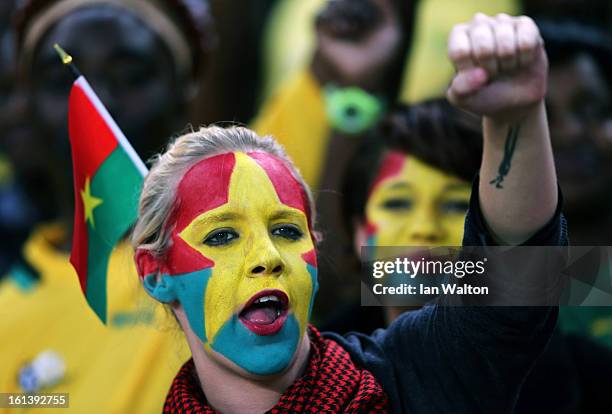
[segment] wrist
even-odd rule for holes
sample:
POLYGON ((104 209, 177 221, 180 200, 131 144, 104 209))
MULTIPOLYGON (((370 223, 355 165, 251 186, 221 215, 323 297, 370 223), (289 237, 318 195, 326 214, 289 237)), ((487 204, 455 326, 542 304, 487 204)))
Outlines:
POLYGON ((506 129, 512 126, 526 123, 537 118, 541 115, 541 111, 545 109, 545 102, 543 97, 537 101, 531 104, 514 109, 503 111, 504 113, 487 115, 483 116, 483 124, 485 127, 489 127, 493 129, 506 129))
POLYGON ((485 139, 485 145, 488 144, 494 148, 503 149, 505 142, 506 132, 512 128, 526 130, 537 127, 542 119, 546 119, 544 99, 527 107, 524 107, 504 114, 504 116, 483 116, 483 128, 485 139))

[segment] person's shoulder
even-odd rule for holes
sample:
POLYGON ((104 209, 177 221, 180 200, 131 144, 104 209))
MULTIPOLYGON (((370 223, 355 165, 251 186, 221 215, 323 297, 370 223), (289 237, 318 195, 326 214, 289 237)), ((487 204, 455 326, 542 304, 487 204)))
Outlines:
POLYGON ((402 347, 410 342, 411 335, 419 335, 420 330, 427 329, 434 321, 434 314, 438 306, 433 305, 426 306, 418 310, 408 311, 402 314, 392 323, 386 328, 378 328, 369 334, 353 331, 343 334, 328 331, 321 333, 325 338, 330 339, 338 343, 350 353, 353 358, 362 363, 366 364, 373 361, 378 364, 383 363, 393 363, 393 359, 394 353, 392 349, 398 347, 402 347))

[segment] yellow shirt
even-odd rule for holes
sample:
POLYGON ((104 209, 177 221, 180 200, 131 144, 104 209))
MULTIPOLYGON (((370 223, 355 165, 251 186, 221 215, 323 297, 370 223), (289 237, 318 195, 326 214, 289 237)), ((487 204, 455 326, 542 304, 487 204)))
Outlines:
MULTIPOLYGON (((103 325, 88 306, 81 291, 76 274, 68 261, 68 256, 52 247, 53 241, 64 235, 64 230, 57 226, 45 226, 36 231, 24 247, 25 260, 40 273, 40 281, 28 288, 16 271, 4 278, 0 286, 0 392, 22 392, 17 381, 20 368, 45 350, 52 350, 60 355, 66 367, 65 375, 59 383, 40 392, 69 392, 69 409, 53 410, 54 412, 95 413, 152 413, 161 412, 164 400, 172 380, 182 364, 190 355, 182 333, 160 305, 147 297, 140 286, 133 263, 133 253, 128 244, 122 244, 114 251, 109 264, 108 296, 109 306, 108 326, 103 325)), ((15 409, 11 411, 0 412, 34 412, 38 410, 15 409)))
POLYGON ((266 104, 259 117, 254 123, 253 128, 259 135, 271 135, 282 144, 306 181, 312 188, 316 188, 323 167, 322 163, 327 149, 329 130, 329 125, 325 111, 322 91, 316 80, 309 71, 302 71, 284 84, 278 94, 274 95, 266 104))

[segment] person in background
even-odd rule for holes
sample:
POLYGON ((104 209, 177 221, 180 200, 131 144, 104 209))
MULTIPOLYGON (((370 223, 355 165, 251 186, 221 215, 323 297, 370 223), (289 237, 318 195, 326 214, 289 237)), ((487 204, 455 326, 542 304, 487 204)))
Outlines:
MULTIPOLYGON (((539 21, 542 35, 546 43, 550 62, 550 73, 547 96, 547 109, 550 119, 551 137, 560 184, 566 196, 566 211, 574 245, 595 246, 608 246, 612 244, 612 198, 610 190, 612 186, 612 77, 608 68, 612 67, 612 40, 609 34, 592 26, 569 21, 556 21, 548 19, 539 21)), ((560 325, 563 331, 592 338, 604 346, 612 347, 612 312, 610 307, 561 307, 560 325)), ((612 303, 612 295, 602 292, 604 301, 612 303)), ((604 263, 603 271, 609 268, 609 264, 604 263)))
POLYGON ((338 144, 347 155, 354 148, 355 128, 342 113, 351 112, 350 107, 366 108, 366 112, 373 115, 365 117, 361 124, 363 131, 371 127, 382 113, 393 108, 396 101, 410 103, 443 95, 454 69, 446 60, 446 41, 450 29, 458 19, 469 19, 477 11, 493 14, 503 12, 516 14, 519 10, 514 0, 467 0, 459 3, 451 0, 405 1, 383 0, 348 0, 316 1, 322 5, 318 13, 313 13, 311 4, 307 5, 287 0, 278 4, 278 15, 273 13, 267 40, 269 74, 275 78, 266 80, 268 90, 263 104, 252 125, 259 134, 274 134, 286 148, 315 192, 339 190, 330 186, 324 177, 328 169, 343 172, 332 142, 332 130, 342 129, 342 138, 338 144), (326 93, 343 92, 350 87, 361 89, 356 93, 326 93), (310 24, 295 20, 311 18, 310 24), (307 29, 315 34, 303 33, 307 29))
POLYGON ((0 232, 3 236, 0 242, 0 278, 13 266, 24 266, 20 256, 22 244, 27 238, 32 227, 49 215, 53 208, 46 210, 39 208, 34 196, 40 188, 35 174, 27 174, 26 171, 32 171, 33 165, 41 163, 44 153, 32 154, 27 158, 22 155, 31 148, 33 136, 32 129, 28 124, 25 113, 26 101, 25 93, 17 86, 17 69, 15 45, 15 35, 11 22, 16 6, 16 1, 10 0, 0 4, 0 232))
POLYGON ((392 0, 361 0, 355 1, 335 0, 326 2, 318 13, 314 23, 317 42, 307 69, 302 70, 284 89, 274 94, 266 101, 253 125, 255 130, 265 133, 274 133, 294 159, 310 185, 317 189, 322 178, 327 152, 328 135, 333 122, 341 123, 348 120, 340 113, 333 121, 329 119, 325 101, 330 93, 329 100, 342 99, 344 89, 350 87, 360 88, 361 101, 369 102, 366 119, 371 125, 375 120, 379 100, 395 100, 399 86, 404 56, 410 44, 415 3, 392 0), (301 125, 309 125, 307 134, 302 130, 301 125))
MULTIPOLYGON (((560 185, 564 193, 567 218, 573 245, 594 246, 609 246, 612 241, 612 199, 610 195, 612 184, 612 79, 609 69, 612 65, 612 41, 609 34, 591 24, 577 23, 574 17, 554 20, 549 17, 538 20, 550 62, 550 72, 546 102, 551 131, 551 138, 560 185)), ((517 407, 524 412, 549 410, 537 397, 543 391, 538 386, 546 372, 556 373, 556 377, 575 378, 559 385, 552 395, 564 386, 568 389, 561 400, 571 402, 578 412, 604 412, 612 405, 608 394, 612 383, 610 374, 612 359, 609 355, 612 344, 612 310, 609 306, 589 307, 567 307, 560 307, 559 328, 566 337, 565 347, 557 347, 554 352, 547 352, 554 358, 545 359, 536 366, 533 375, 534 379, 526 384, 524 404, 517 407)), ((603 303, 612 303, 612 295, 601 292, 603 303)), ((603 262, 600 272, 610 272, 611 263, 603 262)), ((605 18, 605 13, 594 13, 590 8, 591 17, 605 18)), ((608 2, 601 2, 598 7, 609 7, 608 2)), ((585 10, 585 5, 581 3, 580 8, 585 10)), ((566 4, 572 7, 573 1, 566 4)))
MULTIPOLYGON (((347 165, 341 189, 343 225, 353 247, 353 254, 359 260, 362 246, 460 246, 463 239, 463 224, 471 191, 471 181, 479 169, 482 150, 482 133, 479 119, 455 108, 444 97, 412 105, 396 107, 378 128, 366 136, 347 165)), ((323 321, 322 329, 344 333, 351 331, 369 333, 392 322, 404 309, 390 307, 382 308, 361 307, 358 300, 346 306, 339 307, 323 321)), ((359 268, 345 269, 350 274, 357 286, 359 268)))
POLYGON ((612 63, 612 37, 594 27, 572 22, 557 22, 550 20, 542 20, 538 22, 547 47, 550 63, 550 73, 547 96, 547 109, 550 117, 551 135, 560 184, 566 196, 567 214, 572 231, 572 243, 584 245, 612 245, 612 195, 609 190, 612 186, 612 77, 608 69, 612 63))
MULTIPOLYGON (((560 8, 548 7, 550 2, 525 2, 536 16, 541 15, 538 24, 547 48, 550 65, 546 102, 550 125, 551 139, 559 181, 565 197, 565 209, 574 245, 606 246, 612 243, 612 198, 610 194, 612 183, 612 78, 608 69, 612 64, 612 41, 609 34, 591 23, 605 24, 610 17, 610 6, 608 2, 593 2, 592 7, 569 1, 560 8)), ((525 384, 524 397, 516 408, 521 412, 539 412, 543 410, 557 412, 604 412, 611 406, 609 390, 612 385, 610 348, 612 344, 612 311, 609 306, 589 307, 567 307, 560 307, 559 328, 565 337, 563 342, 553 339, 551 348, 536 366, 529 381, 525 384), (551 377, 568 379, 548 388, 546 392, 552 398, 548 402, 542 398, 543 389, 538 384, 551 377)), ((612 295, 604 293, 606 302, 612 303, 612 295)), ((603 263, 603 271, 609 271, 610 263, 603 263)))
POLYGON ((31 147, 22 156, 45 155, 38 166, 46 189, 40 198, 57 201, 53 220, 35 229, 23 247, 23 256, 29 265, 27 271, 11 272, 0 282, 0 306, 4 309, 1 335, 12 340, 0 343, 0 389, 6 392, 70 392, 70 408, 76 412, 128 412, 147 413, 161 411, 164 394, 183 360, 186 344, 164 328, 167 322, 163 310, 137 288, 131 250, 125 242, 118 245, 110 260, 108 276, 108 326, 103 326, 87 306, 80 289, 77 276, 69 263, 73 202, 70 153, 67 131, 67 108, 72 76, 59 60, 53 48, 55 42, 68 50, 142 158, 147 158, 161 147, 172 133, 184 127, 190 102, 197 92, 198 73, 205 62, 212 21, 206 7, 194 8, 194 1, 94 0, 34 0, 23 2, 17 16, 17 39, 20 68, 28 98, 28 119, 38 131, 31 147), (174 356, 158 364, 153 362, 161 353, 174 356))

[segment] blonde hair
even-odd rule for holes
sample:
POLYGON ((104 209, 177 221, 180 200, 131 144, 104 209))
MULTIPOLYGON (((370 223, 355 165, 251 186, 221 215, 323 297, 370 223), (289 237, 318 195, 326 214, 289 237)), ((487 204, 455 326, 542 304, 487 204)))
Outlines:
MULTIPOLYGON (((315 209, 311 192, 293 163, 288 157, 282 147, 270 136, 261 137, 251 130, 243 127, 227 127, 209 126, 181 135, 168 145, 166 151, 152 158, 152 166, 144 182, 139 203, 138 218, 132 233, 131 242, 134 248, 149 250, 156 257, 162 257, 169 247, 171 230, 167 222, 173 211, 178 185, 184 175, 192 166, 205 159, 221 154, 233 152, 264 152, 272 155, 285 163, 307 195, 310 224, 314 228, 315 209)), ((318 237, 313 230, 313 237, 316 241, 318 237)))

